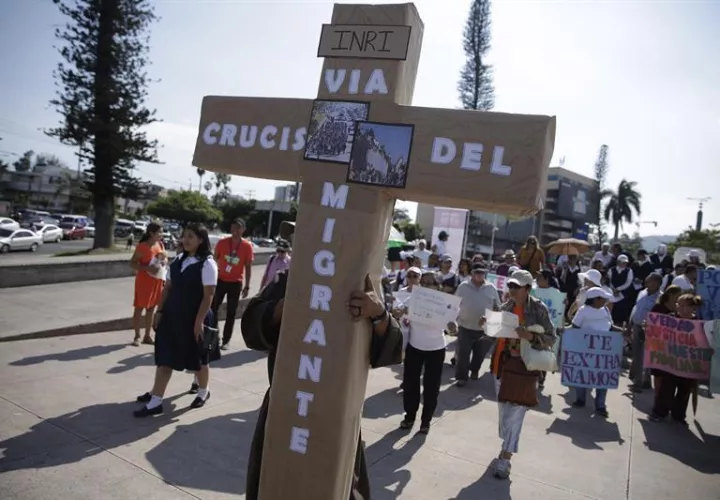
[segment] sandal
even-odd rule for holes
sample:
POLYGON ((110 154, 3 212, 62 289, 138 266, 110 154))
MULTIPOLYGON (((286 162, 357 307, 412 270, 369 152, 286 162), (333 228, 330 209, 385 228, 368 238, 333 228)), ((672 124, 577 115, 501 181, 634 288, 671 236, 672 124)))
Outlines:
POLYGON ((148 336, 145 336, 142 341, 142 344, 153 345, 155 343, 152 337, 148 336))
POLYGON ((140 346, 140 337, 138 336, 136 336, 132 342, 131 345, 134 346, 140 346))

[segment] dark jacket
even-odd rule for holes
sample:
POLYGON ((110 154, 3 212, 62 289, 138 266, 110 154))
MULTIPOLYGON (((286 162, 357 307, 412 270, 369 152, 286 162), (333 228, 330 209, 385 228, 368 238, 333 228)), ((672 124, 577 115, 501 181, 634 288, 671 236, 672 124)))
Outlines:
MULTIPOLYGON (((272 320, 275 308, 280 299, 285 297, 287 283, 288 271, 284 271, 278 274, 277 279, 268 285, 259 296, 253 299, 243 314, 241 326, 243 337, 260 335, 268 353, 268 376, 271 384, 281 325, 274 325, 272 320)), ((369 364, 373 368, 393 365, 402 363, 403 338, 399 323, 391 317, 389 326, 384 336, 372 335, 369 364)), ((246 500, 258 500, 262 456, 269 403, 269 388, 260 409, 250 452, 246 482, 246 500)), ((354 475, 349 500, 370 500, 370 487, 363 445, 360 435, 356 450, 354 475)), ((278 480, 281 480, 282 471, 278 471, 278 480)))

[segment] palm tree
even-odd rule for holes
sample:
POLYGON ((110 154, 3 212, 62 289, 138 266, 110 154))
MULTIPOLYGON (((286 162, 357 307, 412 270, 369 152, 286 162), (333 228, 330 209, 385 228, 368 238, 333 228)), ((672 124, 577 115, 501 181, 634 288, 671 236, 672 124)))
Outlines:
POLYGON ((201 192, 202 179, 206 172, 205 170, 201 168, 197 168, 197 175, 199 176, 198 187, 198 192, 201 192))
POLYGON ((601 199, 605 198, 609 198, 604 211, 604 220, 614 225, 614 240, 618 239, 621 226, 626 222, 631 224, 634 216, 633 212, 639 216, 641 212, 641 194, 636 190, 637 182, 623 179, 620 183, 616 192, 609 190, 605 190, 600 193, 601 199))

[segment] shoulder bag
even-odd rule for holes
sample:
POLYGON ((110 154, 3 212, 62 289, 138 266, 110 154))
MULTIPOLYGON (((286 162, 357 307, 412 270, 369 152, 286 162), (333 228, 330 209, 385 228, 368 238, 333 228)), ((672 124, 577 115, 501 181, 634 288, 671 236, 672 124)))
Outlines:
POLYGON ((504 352, 501 362, 500 369, 500 388, 498 394, 498 401, 528 407, 536 407, 539 403, 537 393, 537 388, 538 378, 540 374, 538 371, 530 371, 520 357, 514 357, 504 352))
POLYGON ((521 338, 520 345, 521 357, 528 370, 535 371, 540 371, 553 372, 557 371, 557 360, 555 354, 552 350, 542 350, 534 349, 529 341, 521 338))

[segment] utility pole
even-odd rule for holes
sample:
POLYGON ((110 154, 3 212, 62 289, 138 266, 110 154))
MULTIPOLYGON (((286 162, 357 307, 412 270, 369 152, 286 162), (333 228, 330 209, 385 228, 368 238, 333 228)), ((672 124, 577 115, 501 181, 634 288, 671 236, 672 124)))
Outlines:
POLYGON ((640 226, 644 224, 653 224, 655 228, 656 227, 658 226, 658 222, 656 221, 638 221, 635 223, 637 232, 639 235, 640 230, 640 226))
POLYGON ((687 199, 691 201, 697 201, 699 205, 696 220, 696 231, 702 231, 703 213, 703 204, 713 199, 710 197, 698 198, 688 197, 687 199))

